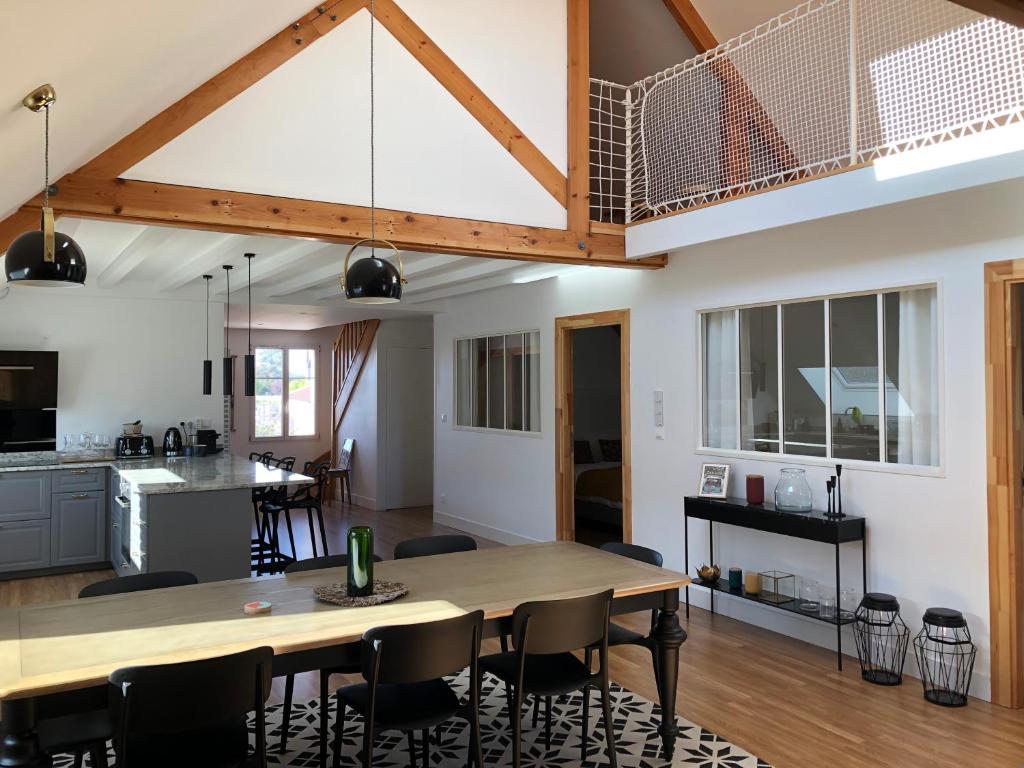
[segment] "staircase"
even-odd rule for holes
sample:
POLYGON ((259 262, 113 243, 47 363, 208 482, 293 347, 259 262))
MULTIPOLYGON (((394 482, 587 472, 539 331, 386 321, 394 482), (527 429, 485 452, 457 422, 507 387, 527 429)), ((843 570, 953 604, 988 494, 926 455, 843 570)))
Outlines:
MULTIPOLYGON (((341 326, 338 337, 333 345, 332 358, 333 402, 331 458, 331 466, 337 466, 337 453, 340 440, 339 430, 372 345, 375 335, 380 324, 379 320, 355 321, 341 326)), ((333 481, 325 490, 325 500, 332 500, 334 493, 333 481)))

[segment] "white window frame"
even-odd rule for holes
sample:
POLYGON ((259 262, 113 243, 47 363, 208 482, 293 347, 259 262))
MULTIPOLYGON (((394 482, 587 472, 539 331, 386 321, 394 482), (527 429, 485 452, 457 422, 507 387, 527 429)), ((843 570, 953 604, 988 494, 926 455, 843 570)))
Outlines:
MULTIPOLYGON (((544 425, 542 392, 543 388, 543 334, 539 328, 526 328, 458 336, 453 339, 452 346, 453 361, 452 368, 452 415, 451 422, 453 430, 460 431, 520 436, 535 438, 542 438, 544 425), (539 425, 537 429, 521 430, 460 425, 458 421, 459 389, 458 362, 458 346, 460 341, 470 341, 521 334, 533 334, 537 334, 538 342, 538 352, 537 356, 539 385, 537 395, 539 425)), ((502 404, 507 417, 507 390, 503 385, 503 396, 506 401, 502 404)), ((524 369, 524 395, 527 388, 525 380, 525 366, 524 369)), ((488 386, 485 391, 490 391, 488 386)))
MULTIPOLYGON (((697 395, 695 449, 696 454, 780 464, 833 467, 838 463, 853 469, 892 474, 945 477, 946 441, 946 411, 944 320, 944 293, 942 279, 889 284, 883 287, 870 287, 839 293, 827 293, 734 305, 700 307, 695 312, 696 386, 697 395), (782 305, 824 300, 826 382, 826 413, 830 414, 831 384, 831 338, 829 325, 831 300, 868 295, 877 295, 931 287, 936 290, 938 404, 938 438, 939 464, 931 466, 846 459, 760 452, 741 449, 723 449, 704 446, 704 348, 703 315, 716 312, 733 311, 737 312, 736 329, 739 334, 738 312, 743 309, 771 306, 778 306, 777 324, 778 386, 781 442, 782 418, 784 404, 782 350, 782 305)), ((882 305, 879 301, 878 345, 880 378, 884 373, 884 329, 881 321, 882 305)), ((831 415, 826 420, 826 453, 831 454, 831 415)), ((880 430, 880 446, 885 447, 885 427, 880 430)), ((884 399, 884 387, 879 386, 879 400, 884 399)), ((737 432, 741 423, 737 419, 737 432)), ((742 407, 738 400, 737 409, 742 407)), ((737 388, 739 396, 739 378, 737 388)))
POLYGON ((315 417, 319 410, 321 361, 320 345, 254 344, 253 355, 257 349, 281 350, 283 355, 282 373, 283 377, 282 398, 282 436, 256 436, 256 396, 249 398, 251 401, 249 409, 250 421, 250 442, 258 443, 269 442, 291 442, 318 441, 320 437, 320 419, 315 417), (288 388, 289 374, 288 352, 292 350, 312 351, 314 355, 314 417, 315 431, 313 435, 288 436, 289 405, 290 397, 288 388))

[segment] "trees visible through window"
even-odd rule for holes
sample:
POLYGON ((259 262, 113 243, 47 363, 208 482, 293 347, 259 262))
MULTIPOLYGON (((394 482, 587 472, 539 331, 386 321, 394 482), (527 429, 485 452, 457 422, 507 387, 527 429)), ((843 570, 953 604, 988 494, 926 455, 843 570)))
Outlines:
POLYGON ((539 330, 456 340, 455 388, 456 412, 455 426, 523 432, 540 432, 539 367, 539 330))
POLYGON ((257 347, 255 351, 256 389, 254 400, 254 438, 312 437, 316 435, 316 349, 288 349, 273 347, 257 347))
POLYGON ((923 466, 939 466, 939 393, 937 292, 935 286, 701 312, 703 416, 702 446, 709 448, 923 466))

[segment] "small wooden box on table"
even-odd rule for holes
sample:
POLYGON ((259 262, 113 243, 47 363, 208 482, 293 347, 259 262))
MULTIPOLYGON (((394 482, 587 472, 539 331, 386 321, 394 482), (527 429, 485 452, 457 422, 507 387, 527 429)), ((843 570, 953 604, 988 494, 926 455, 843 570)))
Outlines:
MULTIPOLYGON (((777 510, 770 501, 760 505, 748 504, 746 500, 737 498, 719 499, 689 496, 684 499, 684 544, 686 573, 690 571, 688 542, 690 517, 708 521, 709 539, 709 562, 714 562, 714 523, 718 523, 833 545, 835 554, 835 571, 837 603, 841 588, 840 544, 860 541, 862 560, 862 594, 867 592, 866 573, 866 527, 864 518, 848 515, 841 517, 830 516, 820 511, 797 513, 777 510)), ((852 622, 852 618, 842 616, 837 605, 834 618, 826 618, 817 613, 809 613, 799 609, 797 600, 777 604, 746 593, 743 589, 730 591, 727 581, 711 584, 696 580, 691 585, 710 589, 710 607, 713 614, 716 591, 836 625, 837 668, 842 671, 842 626, 852 622)), ((689 617, 689 586, 686 590, 686 613, 689 617)))

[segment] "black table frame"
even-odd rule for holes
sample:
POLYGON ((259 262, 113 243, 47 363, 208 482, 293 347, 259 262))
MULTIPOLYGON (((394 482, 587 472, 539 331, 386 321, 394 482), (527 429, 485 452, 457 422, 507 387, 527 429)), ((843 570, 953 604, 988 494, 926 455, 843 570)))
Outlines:
MULTIPOLYGON (((674 587, 668 589, 614 598, 611 614, 618 615, 654 609, 660 612, 653 636, 655 642, 658 668, 662 672, 656 676, 662 717, 658 730, 662 740, 663 754, 666 760, 671 760, 678 731, 675 716, 678 676, 679 649, 686 636, 678 621, 679 589, 674 587)), ((36 729, 36 696, 4 699, 0 704, 4 738, 0 742, 0 768, 52 768, 52 759, 40 751, 36 729)), ((337 664, 336 645, 274 655, 273 672, 274 677, 319 670, 337 664)), ((511 616, 485 620, 484 637, 497 637, 511 632, 511 616)), ((80 693, 80 689, 66 692, 68 697, 80 693)), ((59 697, 65 694, 47 694, 47 697, 59 697)))
MULTIPOLYGON (((795 609, 787 604, 780 605, 746 595, 742 588, 738 591, 731 590, 720 581, 716 584, 706 584, 697 579, 692 585, 708 588, 710 595, 710 611, 714 614, 715 593, 720 592, 799 615, 806 616, 835 625, 837 665, 839 671, 843 670, 842 647, 842 627, 853 622, 852 617, 842 617, 838 603, 841 586, 840 544, 860 541, 862 558, 862 591, 867 592, 866 524, 864 518, 854 516, 830 517, 823 512, 795 513, 776 510, 773 504, 751 505, 743 499, 715 499, 693 496, 684 498, 684 534, 685 570, 689 574, 689 519, 694 518, 708 521, 710 562, 714 562, 714 523, 717 523, 833 545, 835 554, 836 604, 835 619, 829 619, 795 609)), ((686 590, 686 615, 689 619, 689 586, 686 590)))

